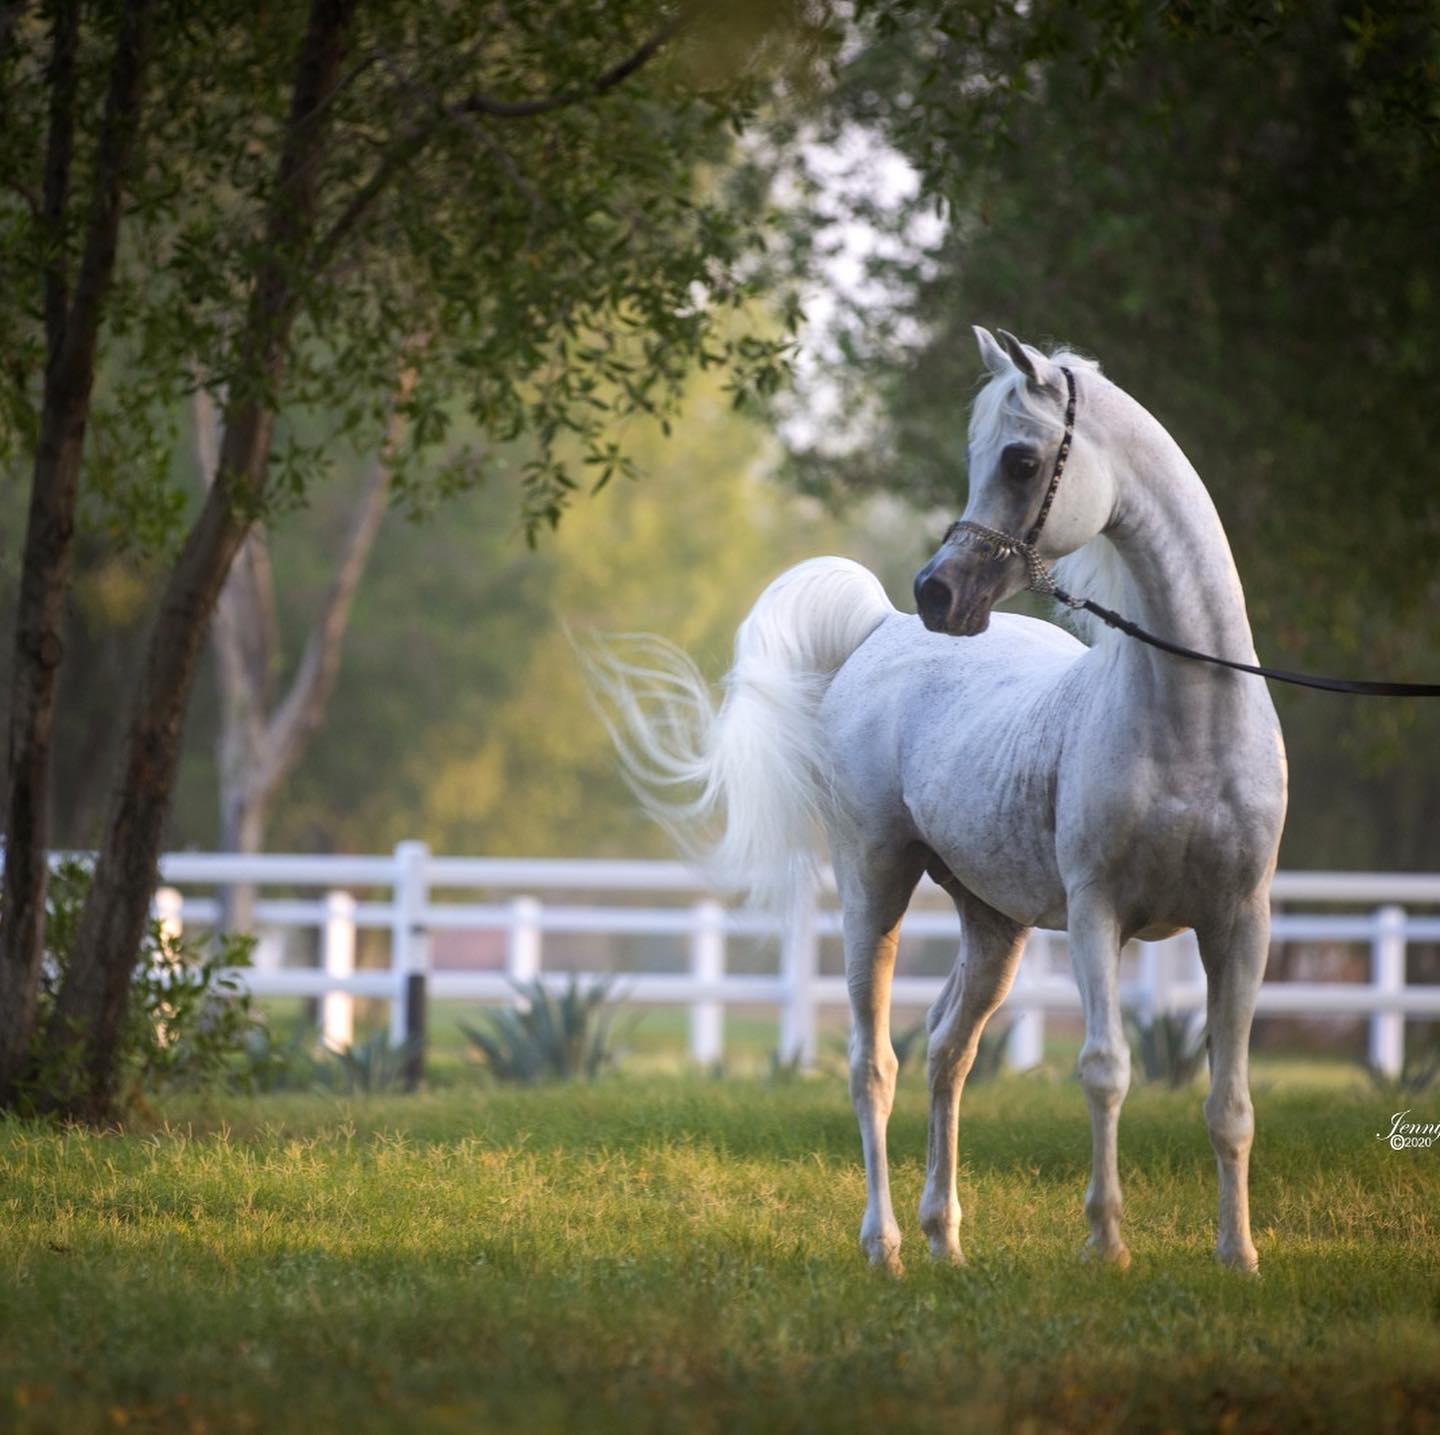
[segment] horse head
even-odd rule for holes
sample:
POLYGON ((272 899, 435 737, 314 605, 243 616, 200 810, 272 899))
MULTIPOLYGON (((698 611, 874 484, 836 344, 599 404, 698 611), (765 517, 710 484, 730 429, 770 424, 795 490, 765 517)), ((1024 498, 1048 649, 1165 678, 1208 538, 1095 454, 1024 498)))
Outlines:
POLYGON ((986 630, 993 606, 1032 584, 1036 560, 1052 562, 1089 542, 1106 528, 1114 508, 1114 483, 1095 435, 1075 426, 1078 399, 1076 372, 1097 374, 1094 364, 1063 352, 1048 357, 1001 329, 999 342, 985 328, 975 326, 976 341, 991 378, 977 398, 971 418, 969 442, 969 497, 964 513, 914 581, 918 613, 928 630, 969 637, 986 630))

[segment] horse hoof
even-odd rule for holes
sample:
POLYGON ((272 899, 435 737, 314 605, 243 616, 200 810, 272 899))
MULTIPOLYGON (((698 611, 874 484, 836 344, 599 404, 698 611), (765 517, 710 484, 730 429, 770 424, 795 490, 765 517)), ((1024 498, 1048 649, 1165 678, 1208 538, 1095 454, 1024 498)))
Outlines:
POLYGON ((1082 1262, 1106 1266, 1116 1270, 1127 1270, 1131 1264, 1131 1255, 1127 1246, 1121 1241, 1111 1245, 1101 1245, 1092 1238, 1082 1247, 1081 1254, 1082 1262))
POLYGON ((930 1246, 930 1255, 933 1263, 937 1265, 947 1265, 953 1268, 963 1268, 968 1264, 963 1250, 958 1243, 951 1245, 937 1243, 930 1246))
POLYGON ((894 1278, 903 1277, 904 1268, 897 1245, 888 1244, 870 1249, 867 1253, 870 1266, 873 1270, 894 1278))
POLYGON ((1216 1261, 1240 1275, 1258 1280, 1260 1276, 1258 1256, 1254 1249, 1230 1251, 1221 1248, 1216 1251, 1216 1261))

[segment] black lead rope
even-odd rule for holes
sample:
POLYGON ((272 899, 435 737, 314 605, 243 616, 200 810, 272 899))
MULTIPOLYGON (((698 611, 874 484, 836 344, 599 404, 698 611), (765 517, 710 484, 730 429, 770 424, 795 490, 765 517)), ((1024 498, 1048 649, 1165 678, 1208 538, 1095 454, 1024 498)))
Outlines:
POLYGON ((1201 652, 1156 635, 1093 600, 1074 598, 1059 587, 1034 546, 1051 509, 1072 446, 1076 407, 1076 386, 1072 370, 1062 366, 1067 388, 1064 430, 1046 493, 1036 519, 1023 540, 966 519, 955 522, 945 536, 950 541, 961 529, 975 534, 996 558, 1002 559, 1015 552, 1025 560, 1029 571, 1028 589, 1050 596, 1072 609, 1087 611, 1109 626, 1142 643, 1172 655, 1299 686, 1363 696, 1440 697, 1440 684, 1345 679, 1300 673, 1236 661, 1201 652))
POLYGON ((1072 608, 1090 612, 1109 626, 1143 643, 1176 656, 1199 661, 1291 684, 1336 692, 1368 696, 1440 697, 1440 684, 1409 683, 1374 680, 1354 680, 1306 674, 1229 660, 1195 650, 1150 633, 1121 615, 1089 599, 1076 600, 1056 586, 1051 595, 1072 608))

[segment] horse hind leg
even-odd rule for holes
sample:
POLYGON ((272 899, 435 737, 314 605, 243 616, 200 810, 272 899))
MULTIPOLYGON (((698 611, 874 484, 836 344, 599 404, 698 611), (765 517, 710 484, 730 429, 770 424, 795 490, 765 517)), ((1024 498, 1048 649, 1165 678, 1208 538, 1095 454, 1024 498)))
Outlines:
POLYGON ((1248 1078, 1248 1048, 1257 994, 1263 977, 1269 946, 1269 893, 1262 894, 1218 928, 1203 928, 1196 932, 1207 977, 1207 1011, 1211 1068, 1210 1087, 1204 1109, 1219 1176, 1219 1221, 1216 1254, 1219 1261, 1245 1273, 1258 1272, 1258 1257, 1251 1237, 1247 1172, 1255 1128, 1248 1078))
POLYGON ((973 897, 952 878, 942 883, 951 895, 961 919, 962 939, 955 966, 928 1018, 930 1109, 926 1180, 918 1213, 934 1259, 957 1265, 965 1263, 959 1237, 961 1210, 956 1190, 959 1109, 965 1079, 973 1065, 984 1026, 1008 994, 1021 958, 1029 931, 973 897))
POLYGON ((872 1265, 900 1275, 900 1231, 894 1215, 889 1183, 886 1135, 894 1098, 898 1064, 891 1040, 890 1001, 900 922, 924 865, 920 854, 908 849, 898 854, 865 855, 836 851, 835 866, 842 907, 846 978, 852 1016, 850 1044, 850 1089, 858 1121, 866 1173, 867 1199, 860 1234, 861 1247, 872 1265))
POLYGON ((1090 1110, 1092 1133, 1092 1176, 1084 1204, 1090 1232, 1084 1255, 1123 1268, 1130 1264, 1130 1253, 1120 1234, 1122 1200, 1118 1169, 1118 1126, 1120 1110, 1130 1082, 1130 1051, 1123 1029, 1119 997, 1119 928, 1113 912, 1099 902, 1071 899, 1070 942, 1072 961, 1082 1003, 1086 1031, 1077 1066, 1090 1110))

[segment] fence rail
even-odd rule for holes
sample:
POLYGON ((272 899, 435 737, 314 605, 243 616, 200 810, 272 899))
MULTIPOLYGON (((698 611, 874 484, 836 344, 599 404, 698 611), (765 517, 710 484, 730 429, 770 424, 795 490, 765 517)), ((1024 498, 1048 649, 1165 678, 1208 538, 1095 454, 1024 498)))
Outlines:
MULTIPOLYGON (((260 888, 255 920, 261 936, 256 965, 237 974, 255 995, 319 997, 324 1037, 342 1047, 353 1039, 355 997, 381 998, 390 1002, 390 1033, 395 1042, 425 1031, 425 1003, 430 997, 505 1000, 516 981, 569 979, 546 968, 546 937, 561 934, 681 937, 688 943, 688 971, 618 971, 630 1002, 690 1007, 690 1054, 704 1064, 722 1056, 726 1006, 761 1005, 779 1009, 781 1053, 813 1058, 819 1009, 846 1003, 844 978, 822 972, 821 945, 841 933, 832 887, 826 882, 785 921, 727 908, 697 870, 675 862, 434 857, 422 842, 404 842, 386 856, 311 856, 174 853, 162 858, 156 914, 175 926, 212 926, 220 917, 219 889, 239 883, 260 888), (431 959, 433 933, 465 931, 503 936, 503 965, 485 971, 436 968, 431 959), (780 956, 774 975, 728 971, 731 943, 739 939, 775 942, 780 956), (318 933, 318 966, 283 966, 280 934, 297 929, 318 933), (378 930, 390 932, 388 967, 357 969, 357 933, 378 930), (312 891, 313 896, 263 895, 266 888, 312 891)), ((1406 1018, 1440 1018, 1440 984, 1407 980, 1407 957, 1411 943, 1440 943, 1440 874, 1278 873, 1273 886, 1275 943, 1354 943, 1368 947, 1368 980, 1351 982, 1268 981, 1261 988, 1258 1010, 1265 1014, 1367 1016, 1370 1061, 1392 1075, 1403 1070, 1406 1018), (1297 911, 1293 908, 1366 907, 1362 912, 1297 911)), ((1033 1066, 1043 1052, 1045 1015, 1080 1009, 1061 933, 1036 932, 1005 1007, 1013 1018, 1006 1056, 1013 1067, 1033 1066)), ((1203 973, 1191 933, 1160 942, 1136 945, 1121 992, 1126 1007, 1143 1013, 1201 1011, 1206 1000, 1203 973)), ((923 893, 904 923, 905 940, 959 938, 955 913, 925 905, 939 890, 923 893)), ((942 978, 899 975, 893 985, 897 1005, 928 1005, 939 994, 942 978)))

